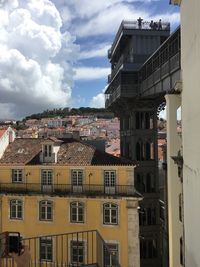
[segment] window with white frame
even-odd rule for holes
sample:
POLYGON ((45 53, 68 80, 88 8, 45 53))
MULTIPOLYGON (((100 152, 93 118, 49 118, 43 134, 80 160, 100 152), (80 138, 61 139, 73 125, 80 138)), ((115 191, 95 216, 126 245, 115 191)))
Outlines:
POLYGON ((82 192, 83 180, 83 170, 72 170, 71 173, 71 182, 73 190, 74 191, 78 192, 82 192))
POLYGON ((21 169, 12 169, 12 183, 22 183, 23 181, 23 170, 21 169))
POLYGON ((115 193, 116 181, 116 171, 110 170, 106 171, 104 171, 104 181, 105 193, 109 194, 113 194, 115 193))
POLYGON ((15 219, 19 220, 23 219, 23 202, 20 200, 14 199, 10 201, 10 219, 15 219))
POLYGON ((51 157, 52 155, 52 145, 47 144, 43 146, 44 152, 44 157, 51 157))
POLYGON ((113 225, 114 223, 114 225, 118 224, 118 205, 117 205, 113 203, 107 203, 103 205, 103 223, 105 224, 109 224, 113 225))
POLYGON ((42 170, 41 175, 41 184, 44 185, 52 185, 53 181, 53 171, 51 170, 42 170))
POLYGON ((104 267, 116 267, 118 266, 119 254, 118 248, 118 244, 114 244, 106 243, 106 246, 104 248, 104 267))
POLYGON ((40 201, 39 204, 39 219, 42 221, 52 221, 53 219, 53 203, 51 201, 43 200, 45 201, 40 201))
POLYGON ((70 205, 70 219, 72 223, 83 223, 84 221, 84 204, 80 202, 72 202, 70 205))
POLYGON ((40 240, 40 261, 46 261, 50 262, 53 261, 53 241, 51 237, 41 237, 40 240))
POLYGON ((83 263, 84 265, 84 242, 82 241, 71 241, 71 262, 73 266, 82 266, 83 263))

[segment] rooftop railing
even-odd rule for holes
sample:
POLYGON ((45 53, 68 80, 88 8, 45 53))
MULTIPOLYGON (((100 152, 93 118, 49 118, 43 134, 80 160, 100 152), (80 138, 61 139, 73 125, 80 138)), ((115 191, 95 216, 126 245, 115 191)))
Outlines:
POLYGON ((108 57, 111 58, 112 52, 123 30, 150 30, 166 31, 170 31, 170 23, 168 22, 162 22, 156 21, 152 23, 148 21, 141 21, 141 25, 137 20, 135 21, 127 20, 123 20, 121 23, 114 40, 112 45, 111 49, 108 50, 108 57))
POLYGON ((39 183, 1 183, 0 186, 0 194, 45 194, 65 196, 72 195, 80 196, 84 195, 91 196, 107 196, 111 195, 120 196, 133 196, 137 195, 134 185, 122 185, 108 186, 92 184, 75 185, 69 184, 61 184, 43 185, 39 183))
MULTIPOLYGON (((78 232, 50 235, 40 236, 29 238, 22 239, 22 244, 26 246, 30 253, 31 257, 29 267, 56 267, 60 266, 65 267, 109 267, 111 262, 115 263, 114 267, 120 267, 118 260, 118 256, 112 252, 105 242, 102 237, 97 230, 91 230, 89 231, 78 232)), ((4 258, 1 260, 2 267, 17 267, 16 264, 12 258, 4 258)))

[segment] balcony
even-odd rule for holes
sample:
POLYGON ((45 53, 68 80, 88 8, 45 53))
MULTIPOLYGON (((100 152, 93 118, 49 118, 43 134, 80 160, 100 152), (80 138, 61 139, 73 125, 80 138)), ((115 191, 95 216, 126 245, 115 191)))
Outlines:
POLYGON ((112 104, 113 104, 117 101, 118 101, 122 98, 133 98, 137 96, 138 94, 139 87, 138 84, 138 76, 137 72, 133 72, 129 71, 130 72, 122 72, 118 73, 109 85, 105 93, 105 106, 106 108, 110 108, 112 104))
MULTIPOLYGON (((114 256, 112 252, 102 237, 97 230, 90 230, 88 231, 76 232, 34 237, 22 239, 22 244, 28 248, 31 256, 30 264, 27 265, 30 267, 73 267, 103 267, 108 266, 108 259, 114 258, 114 256)), ((6 257, 1 259, 0 259, 2 266, 7 267, 17 267, 16 264, 11 257, 6 257)), ((115 257, 115 266, 120 267, 120 265, 117 258, 115 257)))
POLYGON ((109 84, 121 68, 122 69, 126 71, 130 71, 133 70, 135 65, 137 65, 132 61, 134 60, 130 58, 130 56, 123 54, 122 54, 118 61, 115 65, 108 79, 108 82, 109 84))
POLYGON ((120 85, 110 94, 106 94, 105 97, 105 108, 109 108, 115 103, 122 98, 132 98, 136 97, 137 93, 138 93, 138 89, 139 87, 135 85, 131 85, 131 84, 129 85, 120 85))
POLYGON ((34 194, 44 194, 60 196, 69 196, 73 195, 80 196, 122 196, 127 196, 133 197, 138 195, 133 185, 123 185, 109 186, 90 184, 77 185, 67 184, 42 185, 39 183, 0 183, 0 194, 34 194))

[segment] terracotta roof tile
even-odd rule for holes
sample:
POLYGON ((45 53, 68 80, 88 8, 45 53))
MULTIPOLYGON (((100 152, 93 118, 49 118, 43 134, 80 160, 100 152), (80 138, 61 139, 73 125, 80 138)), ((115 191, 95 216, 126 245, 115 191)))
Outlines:
MULTIPOLYGON (((73 139, 61 139, 60 147, 57 158, 57 164, 60 165, 134 165, 133 161, 128 160, 126 159, 113 156, 105 152, 102 152, 98 150, 93 146, 84 143, 73 139)), ((0 161, 0 165, 11 164, 43 164, 39 160, 39 156, 42 149, 42 145, 45 139, 31 139, 15 139, 15 141, 9 145, 0 161)), ((52 163, 49 164, 52 165, 52 163)))

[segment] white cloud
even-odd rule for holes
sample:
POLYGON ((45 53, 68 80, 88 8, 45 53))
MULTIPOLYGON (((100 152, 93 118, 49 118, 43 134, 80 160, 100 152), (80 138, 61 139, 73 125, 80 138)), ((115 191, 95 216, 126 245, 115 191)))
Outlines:
POLYGON ((99 93, 98 95, 93 97, 90 103, 90 107, 101 108, 105 108, 105 97, 104 93, 99 93))
MULTIPOLYGON (((158 1, 160 0, 143 0, 139 1, 135 0, 103 0, 99 1, 83 0, 68 0, 67 4, 69 9, 73 12, 74 16, 77 20, 73 23, 72 28, 73 32, 75 32, 77 36, 82 37, 91 36, 95 36, 106 34, 114 34, 117 30, 122 20, 135 20, 139 17, 143 17, 145 20, 149 20, 153 19, 153 17, 150 10, 144 5, 138 10, 133 2, 142 2, 143 4, 158 1)), ((160 14, 156 17, 165 19, 165 17, 169 22, 169 18, 172 23, 179 23, 179 12, 175 12, 171 14, 160 14)))
POLYGON ((103 108, 105 108, 105 96, 104 92, 106 91, 107 87, 106 85, 105 87, 102 91, 102 92, 92 98, 90 102, 90 107, 103 108))
POLYGON ((76 68, 76 71, 75 80, 93 80, 102 79, 106 79, 107 76, 110 72, 110 68, 91 67, 78 67, 80 68, 76 68))
POLYGON ((111 44, 103 43, 104 44, 96 45, 94 46, 96 47, 90 50, 84 50, 80 52, 79 59, 82 60, 80 59, 85 59, 101 57, 106 57, 107 55, 108 50, 111 46, 111 44))
POLYGON ((77 57, 79 48, 74 44, 74 39, 69 32, 65 32, 61 33, 62 21, 59 13, 52 2, 48 0, 23 0, 7 1, 1 2, 0 21, 4 18, 2 23, 0 23, 0 105, 6 107, 6 112, 9 116, 14 113, 17 118, 33 112, 38 112, 47 108, 61 107, 69 104, 71 97, 71 87, 73 83, 73 78, 74 72, 72 66, 77 57))
POLYGON ((62 9, 67 8, 73 11, 74 16, 83 19, 91 18, 97 14, 99 14, 104 10, 109 8, 113 8, 115 5, 120 4, 124 6, 125 5, 130 4, 136 2, 148 3, 151 2, 160 1, 158 0, 108 0, 95 1, 87 0, 67 0, 66 2, 63 0, 53 0, 56 5, 61 7, 62 5, 62 9))
POLYGON ((138 18, 139 16, 146 17, 147 14, 143 12, 137 12, 132 10, 127 6, 122 4, 118 4, 108 8, 107 8, 103 10, 98 14, 87 21, 84 24, 74 25, 74 31, 77 35, 81 37, 88 36, 93 36, 101 34, 112 34, 116 32, 120 24, 123 19, 131 20, 138 18))

